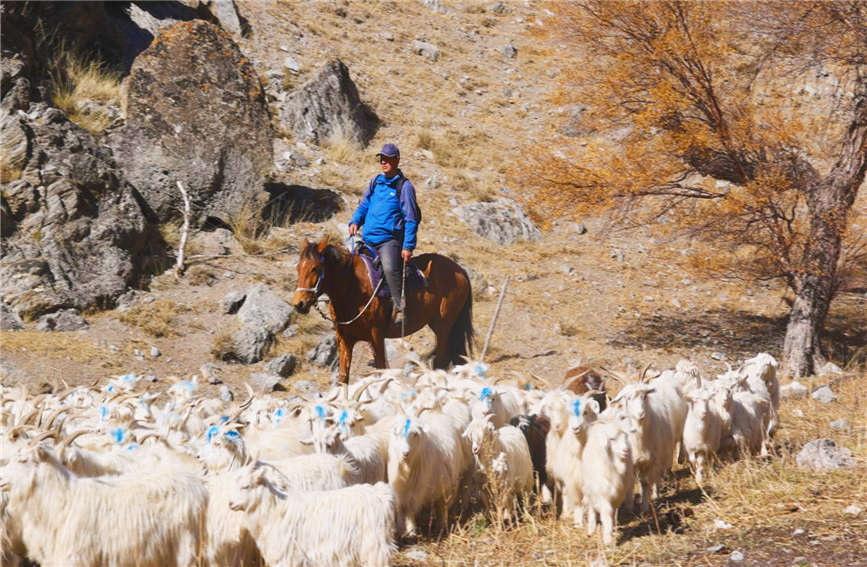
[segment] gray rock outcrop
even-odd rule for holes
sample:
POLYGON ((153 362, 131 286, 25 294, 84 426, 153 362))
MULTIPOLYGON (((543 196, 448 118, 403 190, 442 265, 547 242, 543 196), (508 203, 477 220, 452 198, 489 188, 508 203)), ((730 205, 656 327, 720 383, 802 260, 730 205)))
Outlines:
POLYGON ((364 145, 371 139, 379 125, 379 120, 370 108, 361 101, 356 85, 350 77, 349 70, 341 60, 334 60, 326 65, 316 76, 287 97, 279 114, 279 120, 289 129, 293 131, 299 140, 320 144, 332 136, 340 136, 364 145))
POLYGON ((852 457, 851 451, 847 448, 838 446, 833 440, 825 438, 821 438, 809 442, 803 446, 796 458, 796 463, 800 468, 809 469, 815 471, 832 470, 855 467, 855 461, 852 457))
POLYGON ((471 203, 457 207, 452 210, 459 218, 469 225, 472 230, 479 235, 502 245, 507 245, 522 241, 534 241, 541 238, 541 232, 527 215, 519 204, 509 199, 501 198, 493 202, 481 202, 471 203))
POLYGON ((337 361, 337 347, 335 335, 329 335, 322 340, 318 345, 306 353, 306 359, 318 366, 330 368, 335 366, 337 361))
POLYGON ((271 126, 263 89, 253 67, 225 31, 200 19, 176 24, 160 32, 149 47, 136 58, 122 93, 122 105, 126 110, 126 124, 108 134, 107 139, 126 175, 161 221, 177 217, 181 201, 176 182, 183 182, 194 205, 193 220, 199 225, 210 216, 228 223, 243 213, 259 211, 266 201, 263 185, 273 163, 271 126))
POLYGON ((0 330, 9 330, 13 331, 20 330, 24 328, 22 320, 18 316, 10 307, 3 302, 0 302, 0 330))
POLYGON ((813 399, 822 403, 828 404, 837 400, 836 396, 830 388, 829 386, 825 385, 815 390, 811 395, 813 399))
POLYGON ((289 324, 293 311, 293 307, 264 285, 257 285, 247 290, 245 300, 236 314, 246 327, 262 328, 273 334, 280 332, 289 324))
POLYGON ((88 323, 83 319, 77 310, 73 309, 65 309, 57 312, 44 315, 37 322, 36 329, 40 331, 74 331, 86 329, 89 327, 88 323))
POLYGON ((284 377, 290 376, 296 369, 298 362, 298 358, 293 354, 285 354, 278 357, 273 358, 266 363, 265 368, 268 372, 284 377))
POLYGON ((242 293, 236 292, 231 293, 221 302, 224 313, 235 313, 241 324, 240 328, 233 333, 228 341, 221 337, 213 352, 216 357, 222 360, 232 360, 247 364, 251 364, 261 361, 268 349, 275 339, 275 335, 284 329, 289 324, 293 311, 293 307, 264 285, 257 285, 242 293))
POLYGON ((108 149, 97 144, 93 135, 68 120, 61 110, 39 103, 28 105, 27 112, 1 110, 2 138, 26 136, 26 143, 20 140, 13 148, 27 147, 26 152, 12 160, 16 170, 7 172, 0 199, 0 222, 4 239, 0 253, 0 279, 3 283, 2 298, 19 316, 30 319, 67 307, 84 308, 109 305, 148 270, 158 269, 165 245, 153 225, 146 219, 137 194, 118 169, 108 149))

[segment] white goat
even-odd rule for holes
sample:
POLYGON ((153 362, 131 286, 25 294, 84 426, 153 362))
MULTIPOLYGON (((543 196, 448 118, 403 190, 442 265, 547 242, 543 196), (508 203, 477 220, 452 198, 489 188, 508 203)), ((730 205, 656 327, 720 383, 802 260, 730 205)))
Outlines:
POLYGON ((388 480, 395 493, 398 512, 397 516, 398 534, 415 534, 415 516, 426 505, 440 504, 447 509, 457 496, 462 476, 473 466, 468 445, 461 436, 450 417, 436 412, 428 412, 418 418, 404 416, 394 424, 389 441, 388 480))
POLYGON ((522 498, 533 488, 533 467, 526 439, 520 429, 509 425, 497 428, 493 425, 491 415, 487 417, 474 419, 462 434, 471 441, 472 452, 479 470, 487 476, 488 485, 483 493, 483 499, 490 505, 490 496, 495 496, 494 509, 503 515, 498 520, 511 520, 511 512, 512 504, 516 496, 522 498))
MULTIPOLYGON (((630 384, 624 387, 612 403, 616 405, 622 405, 622 409, 636 426, 629 436, 635 470, 641 486, 641 512, 649 511, 650 499, 656 497, 658 483, 666 472, 671 468, 676 444, 681 438, 686 417, 685 401, 682 397, 679 389, 672 381, 656 380, 655 385, 643 384, 630 384)), ((630 497, 626 504, 627 509, 631 509, 632 503, 630 497)))
POLYGON ((683 431, 682 440, 683 448, 695 470, 696 481, 702 483, 705 463, 711 463, 717 457, 724 432, 730 428, 731 419, 732 393, 727 389, 716 391, 703 386, 687 395, 689 409, 683 431))
POLYGON ((592 535, 596 528, 597 514, 601 520, 604 545, 611 545, 614 541, 613 533, 616 526, 618 508, 626 500, 632 498, 634 483, 634 473, 632 453, 627 433, 622 427, 632 427, 630 420, 602 414, 604 416, 590 425, 586 434, 586 440, 581 462, 583 503, 587 513, 587 534, 592 535))
POLYGON ((310 567, 320 565, 386 567, 394 547, 393 536, 395 527, 394 494, 388 484, 358 485, 332 491, 310 492, 281 490, 274 481, 267 467, 247 466, 230 500, 231 509, 245 512, 247 526, 268 565, 310 567))
POLYGON ((126 475, 80 479, 61 464, 52 450, 39 444, 0 469, 0 485, 8 484, 9 498, 6 510, 10 526, 19 533, 9 533, 10 538, 20 540, 26 548, 28 558, 48 567, 68 565, 118 567, 137 566, 191 566, 196 564, 208 501, 207 491, 198 475, 176 471, 166 472, 159 468, 126 475))

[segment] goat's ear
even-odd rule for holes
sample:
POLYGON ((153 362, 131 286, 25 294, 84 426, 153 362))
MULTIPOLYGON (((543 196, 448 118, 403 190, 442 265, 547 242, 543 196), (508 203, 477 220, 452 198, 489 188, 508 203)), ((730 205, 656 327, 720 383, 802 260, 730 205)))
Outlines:
POLYGON ((589 408, 593 414, 598 415, 600 412, 600 408, 599 404, 597 400, 591 398, 586 402, 585 413, 589 408))
POLYGON ((324 254, 325 250, 328 245, 328 237, 324 236, 320 241, 317 246, 317 252, 320 254, 324 254))

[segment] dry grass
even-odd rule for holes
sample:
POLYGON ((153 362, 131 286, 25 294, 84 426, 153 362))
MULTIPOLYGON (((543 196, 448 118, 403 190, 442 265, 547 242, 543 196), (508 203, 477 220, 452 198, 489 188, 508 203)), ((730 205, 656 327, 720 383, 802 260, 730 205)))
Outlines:
POLYGON ((69 119, 97 136, 112 122, 105 105, 118 104, 121 77, 119 73, 108 68, 104 63, 86 58, 80 54, 61 46, 52 64, 52 102, 67 115, 69 119))
POLYGON ((330 161, 340 164, 348 164, 353 165, 368 161, 372 164, 374 160, 370 152, 365 150, 356 140, 340 131, 333 133, 333 134, 323 143, 330 161))
POLYGON ((117 316, 121 322, 137 327, 152 337, 172 337, 184 335, 187 329, 183 329, 181 316, 194 311, 188 306, 179 304, 171 300, 158 299, 151 303, 137 304, 117 316))

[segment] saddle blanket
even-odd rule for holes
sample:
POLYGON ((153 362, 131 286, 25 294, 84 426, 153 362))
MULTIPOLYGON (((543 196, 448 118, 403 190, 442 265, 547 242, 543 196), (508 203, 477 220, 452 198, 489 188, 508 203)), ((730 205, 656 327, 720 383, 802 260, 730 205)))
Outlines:
MULTIPOLYGON (((427 286, 427 281, 423 272, 410 260, 407 265, 406 276, 406 291, 421 289, 427 286)), ((368 254, 363 253, 358 255, 365 263, 370 283, 374 290, 383 278, 381 263, 372 258, 368 254)), ((382 285, 376 295, 381 298, 391 297, 391 293, 388 286, 387 282, 383 280, 382 285)), ((398 295, 401 290, 397 290, 398 295)))

